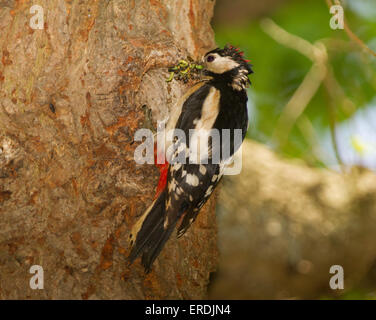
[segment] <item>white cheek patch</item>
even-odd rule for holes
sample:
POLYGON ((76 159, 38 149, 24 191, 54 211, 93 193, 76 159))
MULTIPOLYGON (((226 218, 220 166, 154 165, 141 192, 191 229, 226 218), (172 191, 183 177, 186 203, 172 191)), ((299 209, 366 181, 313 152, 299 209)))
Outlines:
POLYGON ((239 64, 230 58, 228 57, 222 57, 218 55, 215 55, 215 60, 212 62, 207 63, 207 70, 219 74, 221 74, 228 71, 233 69, 239 67, 239 64))

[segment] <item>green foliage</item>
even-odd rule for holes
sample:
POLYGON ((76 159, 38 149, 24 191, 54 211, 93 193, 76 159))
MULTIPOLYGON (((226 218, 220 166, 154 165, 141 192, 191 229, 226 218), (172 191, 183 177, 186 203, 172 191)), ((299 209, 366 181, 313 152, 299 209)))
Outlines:
POLYGON ((332 296, 326 295, 321 297, 320 299, 323 300, 335 300, 333 299, 342 300, 376 300, 376 294, 374 290, 367 290, 360 288, 355 288, 357 289, 352 289, 345 292, 336 296, 332 296))
MULTIPOLYGON (((298 36, 312 43, 321 40, 326 44, 330 65, 341 90, 332 94, 322 85, 304 111, 303 115, 311 124, 318 139, 309 139, 295 123, 286 143, 280 146, 279 151, 286 156, 302 158, 314 165, 320 166, 324 163, 330 164, 330 158, 318 157, 314 150, 321 148, 321 144, 328 145, 331 150, 326 151, 333 153, 333 145, 322 143, 323 136, 328 136, 330 121, 334 118, 337 125, 352 118, 357 110, 369 105, 375 96, 376 88, 376 59, 368 53, 363 52, 355 43, 351 42, 344 30, 332 30, 328 24, 331 16, 324 0, 320 1, 315 0, 297 1, 287 1, 285 5, 276 10, 271 17, 278 25, 290 33, 298 36), (330 116, 330 106, 335 109, 334 116, 330 116)), ((251 60, 255 74, 251 76, 251 122, 248 136, 258 141, 276 146, 271 139, 278 120, 291 96, 300 85, 312 65, 312 61, 295 50, 288 48, 277 42, 263 31, 258 20, 254 20, 241 27, 233 27, 218 25, 214 26, 217 44, 221 46, 230 43, 243 49, 246 57, 251 60)), ((344 12, 353 32, 371 47, 376 50, 376 19, 360 15, 360 8, 347 7, 344 12)), ((370 4, 376 10, 376 1, 370 4)))

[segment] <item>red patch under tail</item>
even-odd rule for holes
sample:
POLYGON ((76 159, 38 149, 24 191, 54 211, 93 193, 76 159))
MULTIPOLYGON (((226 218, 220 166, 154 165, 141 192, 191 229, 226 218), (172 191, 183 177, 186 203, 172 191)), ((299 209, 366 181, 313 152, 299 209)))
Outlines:
POLYGON ((162 163, 158 163, 158 159, 157 148, 155 145, 154 150, 154 162, 157 168, 159 168, 160 174, 160 176, 156 190, 156 194, 154 199, 158 198, 159 196, 165 188, 167 183, 168 170, 169 164, 166 159, 165 160, 164 158, 162 163))

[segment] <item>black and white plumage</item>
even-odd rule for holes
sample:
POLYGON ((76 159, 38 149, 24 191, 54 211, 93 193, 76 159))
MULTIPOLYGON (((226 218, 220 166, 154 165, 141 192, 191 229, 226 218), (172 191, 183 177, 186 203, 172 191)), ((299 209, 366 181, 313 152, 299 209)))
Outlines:
POLYGON ((229 161, 241 144, 234 145, 234 129, 241 129, 241 141, 243 141, 248 127, 247 100, 246 88, 249 82, 248 75, 252 73, 250 65, 235 48, 226 46, 223 50, 218 48, 207 53, 203 59, 207 78, 194 86, 182 97, 182 101, 177 107, 175 113, 171 115, 166 130, 175 128, 185 133, 186 140, 175 139, 174 150, 169 162, 166 186, 158 197, 134 226, 130 235, 132 248, 129 258, 132 263, 142 253, 142 258, 141 262, 148 273, 153 263, 178 223, 181 219, 177 232, 179 237, 183 235, 195 220, 201 208, 210 196, 222 177, 226 162, 229 161), (199 160, 192 164, 192 146, 201 139, 197 131, 209 135, 212 129, 218 129, 222 143, 222 129, 230 129, 230 150, 226 155, 222 153, 223 144, 212 144, 209 136, 209 151, 205 154, 196 153, 194 159, 199 160), (215 163, 213 159, 219 157, 220 161, 215 163), (177 161, 182 158, 187 161, 177 161), (195 130, 192 135, 191 129, 195 130))

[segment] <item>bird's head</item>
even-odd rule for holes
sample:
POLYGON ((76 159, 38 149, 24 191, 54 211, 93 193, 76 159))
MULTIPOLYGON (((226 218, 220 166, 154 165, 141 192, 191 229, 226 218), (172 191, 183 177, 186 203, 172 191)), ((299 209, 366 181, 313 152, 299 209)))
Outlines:
POLYGON ((240 90, 244 89, 249 82, 248 75, 249 74, 253 73, 249 60, 245 60, 242 52, 241 52, 235 47, 226 45, 223 49, 217 48, 205 54, 203 58, 204 65, 207 72, 210 76, 216 77, 230 79, 230 83, 236 90, 240 90))

